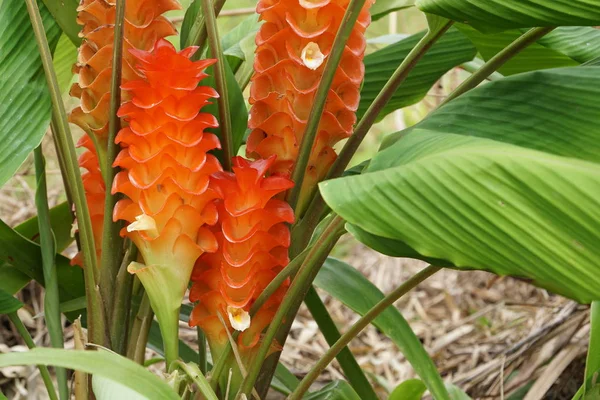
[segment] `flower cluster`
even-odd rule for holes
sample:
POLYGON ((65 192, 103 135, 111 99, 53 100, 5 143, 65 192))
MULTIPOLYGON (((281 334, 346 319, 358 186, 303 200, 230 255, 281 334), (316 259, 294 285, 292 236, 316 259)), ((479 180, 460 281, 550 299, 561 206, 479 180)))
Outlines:
POLYGON ((132 263, 129 268, 144 284, 154 310, 160 320, 160 309, 171 311, 179 309, 195 262, 202 252, 216 252, 218 244, 214 234, 206 226, 217 223, 217 208, 214 200, 220 195, 209 186, 209 175, 222 170, 219 161, 208 152, 220 147, 217 136, 204 130, 218 126, 215 116, 198 111, 219 94, 212 88, 198 85, 206 75, 204 70, 216 60, 190 61, 197 48, 187 48, 178 53, 168 41, 160 39, 152 51, 130 50, 131 54, 137 59, 144 78, 123 84, 122 89, 130 94, 131 100, 120 107, 118 115, 129 124, 118 133, 116 141, 122 148, 114 164, 121 168, 113 183, 112 193, 119 192, 127 196, 116 204, 113 217, 128 222, 121 234, 128 236, 137 246, 145 264, 132 263))
MULTIPOLYGON (((106 187, 101 170, 107 146, 110 94, 110 83, 112 71, 112 60, 116 4, 114 0, 83 0, 78 9, 78 23, 83 25, 81 33, 83 40, 74 69, 78 76, 78 81, 72 86, 70 94, 81 100, 80 106, 76 107, 70 115, 70 121, 83 129, 86 134, 77 145, 86 149, 80 158, 80 166, 88 170, 83 175, 83 182, 90 211, 98 258, 100 254, 106 187)), ((123 83, 140 78, 140 74, 137 70, 135 58, 128 51, 134 49, 151 50, 158 39, 176 34, 176 30, 162 14, 170 10, 181 9, 177 0, 131 0, 126 3, 122 73, 123 83)), ((80 254, 74 258, 74 263, 81 264, 80 254)))
MULTIPOLYGON (((278 155, 272 172, 291 176, 312 104, 323 73, 325 61, 331 50, 335 36, 341 24, 349 0, 259 0, 257 11, 265 22, 256 36, 257 47, 250 96, 251 109, 249 126, 251 130, 247 143, 247 155, 253 158, 265 158, 278 155)), ((349 38, 329 91, 324 112, 320 122, 305 176, 298 209, 303 210, 307 196, 311 195, 317 184, 326 175, 336 156, 333 146, 341 140, 349 136, 356 121, 355 113, 359 104, 359 92, 364 73, 363 59, 366 45, 364 33, 370 21, 369 8, 373 1, 368 0, 361 12, 349 38)))
POLYGON ((251 162, 236 156, 233 161, 233 172, 222 172, 212 175, 212 185, 219 194, 218 206, 219 214, 219 223, 215 230, 220 249, 217 253, 201 255, 192 276, 193 285, 190 294, 190 301, 198 301, 189 321, 192 326, 199 325, 207 335, 214 356, 218 356, 222 347, 228 339, 225 329, 242 331, 238 343, 242 351, 253 348, 259 341, 261 333, 273 317, 287 287, 286 282, 267 301, 251 319, 249 315, 250 308, 264 289, 288 262, 288 249, 290 242, 290 233, 287 224, 294 221, 293 211, 287 203, 274 197, 292 187, 294 183, 282 176, 266 176, 275 161, 275 157, 251 162))

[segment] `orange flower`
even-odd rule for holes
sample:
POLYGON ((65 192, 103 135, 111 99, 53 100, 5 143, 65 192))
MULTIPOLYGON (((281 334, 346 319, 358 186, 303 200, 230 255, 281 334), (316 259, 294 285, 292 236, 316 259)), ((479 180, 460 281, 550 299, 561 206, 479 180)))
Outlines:
MULTIPOLYGON (((82 176, 92 222, 98 259, 100 255, 104 211, 105 185, 101 169, 104 165, 108 127, 110 95, 110 82, 112 71, 112 59, 116 2, 109 0, 83 0, 78 9, 78 23, 83 25, 81 34, 83 40, 74 69, 78 76, 78 82, 71 87, 70 95, 81 99, 81 105, 73 110, 69 120, 83 129, 88 134, 79 141, 78 146, 87 148, 79 160, 80 166, 88 170, 82 176)), ((128 0, 126 4, 122 77, 124 83, 141 77, 135 66, 135 60, 129 52, 130 49, 151 50, 159 38, 176 34, 174 27, 162 14, 167 11, 181 8, 177 0, 128 0)), ((74 258, 73 263, 81 264, 80 254, 74 258)), ((123 97, 127 99, 126 92, 123 97)))
MULTIPOLYGON (((261 20, 265 21, 256 37, 257 47, 250 96, 251 109, 249 126, 252 131, 247 141, 247 155, 253 158, 266 158, 272 155, 278 155, 273 167, 273 172, 290 176, 293 169, 317 88, 322 76, 325 63, 350 0, 260 0, 257 7, 261 20)), ((355 112, 359 104, 359 89, 364 76, 363 58, 366 44, 364 33, 370 22, 369 8, 373 1, 367 0, 347 43, 333 81, 309 161, 298 209, 303 210, 307 197, 326 174, 336 157, 333 145, 350 135, 356 120, 355 112)))
POLYGON ((118 202, 114 210, 114 220, 121 219, 129 223, 121 232, 134 242, 142 255, 145 264, 133 263, 128 268, 131 273, 136 273, 144 286, 162 329, 175 329, 170 332, 163 332, 163 338, 175 338, 175 355, 177 346, 178 312, 195 262, 202 253, 217 251, 216 236, 205 226, 217 223, 217 210, 214 200, 219 194, 209 187, 209 175, 222 170, 218 160, 207 152, 220 147, 216 135, 203 131, 218 125, 214 115, 198 112, 210 99, 219 96, 214 89, 197 85, 206 75, 204 70, 216 60, 205 60, 193 62, 189 59, 198 48, 187 48, 178 53, 168 41, 160 38, 153 51, 130 50, 139 62, 139 70, 145 78, 123 84, 122 89, 128 91, 132 100, 122 105, 118 114, 130 124, 118 133, 116 141, 122 148, 114 164, 122 169, 115 178, 112 191, 122 193, 127 197, 118 202))
POLYGON ((293 183, 288 178, 267 174, 276 161, 274 156, 268 159, 250 162, 238 156, 233 159, 233 173, 223 171, 212 175, 211 184, 223 199, 216 202, 219 212, 219 225, 213 228, 219 244, 219 252, 212 254, 205 254, 199 258, 192 276, 193 285, 190 292, 190 301, 198 301, 190 318, 190 326, 200 326, 207 336, 214 359, 218 357, 228 340, 225 327, 218 316, 220 314, 229 331, 237 330, 242 332, 238 339, 241 352, 245 357, 252 356, 249 352, 259 341, 261 333, 273 317, 287 288, 287 282, 268 300, 251 319, 249 315, 250 308, 264 289, 289 261, 288 250, 290 239, 288 224, 294 221, 293 211, 287 203, 273 197, 292 187, 293 183))

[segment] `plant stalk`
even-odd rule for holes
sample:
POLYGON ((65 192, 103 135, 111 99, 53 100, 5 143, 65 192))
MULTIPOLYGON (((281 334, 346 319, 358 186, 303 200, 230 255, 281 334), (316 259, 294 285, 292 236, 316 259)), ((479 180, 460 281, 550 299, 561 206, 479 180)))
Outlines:
POLYGON ((380 314, 388 307, 394 304, 400 298, 426 279, 440 270, 440 267, 429 265, 404 283, 379 302, 362 317, 327 351, 302 380, 297 388, 288 398, 288 400, 300 400, 310 387, 314 381, 319 375, 336 356, 344 348, 366 327, 380 314))
POLYGON ((287 200, 296 213, 297 219, 301 214, 297 208, 298 202, 302 188, 305 174, 314 142, 316 137, 318 128, 324 109, 328 94, 347 41, 353 29, 360 12, 366 0, 350 0, 339 29, 334 40, 332 49, 327 58, 320 83, 315 95, 314 102, 309 115, 297 158, 292 175, 292 180, 295 184, 288 194, 287 200))
POLYGON ((231 159, 233 156, 233 137, 231 125, 231 114, 229 108, 229 92, 227 88, 227 80, 225 72, 225 66, 226 60, 221 47, 221 40, 219 37, 219 31, 217 27, 217 19, 215 15, 215 11, 212 6, 211 0, 201 0, 202 10, 206 23, 206 30, 208 37, 208 42, 212 57, 218 59, 214 67, 216 87, 220 97, 216 100, 219 107, 219 121, 221 125, 221 147, 223 147, 223 169, 226 171, 231 171, 231 159))
POLYGON ((121 102, 122 63, 124 24, 126 0, 116 0, 116 13, 114 29, 112 70, 110 86, 110 100, 108 132, 106 155, 104 168, 105 196, 100 277, 100 286, 106 309, 106 315, 112 314, 115 292, 115 283, 123 254, 123 240, 120 234, 121 222, 113 222, 113 210, 117 200, 117 195, 112 195, 112 183, 118 170, 112 167, 120 146, 115 143, 115 138, 120 128, 120 119, 117 115, 121 102))
POLYGON ((95 289, 98 280, 95 248, 91 222, 75 150, 55 72, 53 67, 52 58, 38 6, 35 0, 26 0, 28 11, 38 46, 52 102, 52 113, 56 129, 57 153, 60 153, 66 168, 66 177, 72 190, 73 200, 75 206, 79 230, 79 236, 84 262, 84 274, 85 278, 88 315, 88 329, 91 343, 105 344, 105 325, 102 300, 95 289))
MULTIPOLYGON (((283 346, 295 315, 322 264, 337 241, 344 233, 344 220, 337 215, 325 229, 320 238, 309 251, 299 270, 267 330, 257 353, 254 363, 249 367, 248 374, 242 383, 239 393, 248 396, 253 388, 261 370, 264 361, 274 340, 283 346)), ((264 374, 259 388, 262 389, 262 383, 267 381, 266 388, 272 377, 279 357, 279 353, 262 371, 264 374)), ((258 394, 263 395, 260 389, 258 394)))
MULTIPOLYGON (((59 289, 57 272, 55 262, 56 247, 52 230, 51 225, 47 195, 47 189, 45 165, 45 160, 42 149, 42 143, 34 149, 34 158, 36 177, 36 191, 35 198, 38 216, 38 223, 44 280, 45 291, 44 298, 44 317, 47 325, 52 347, 59 348, 64 348, 63 329, 61 321, 59 289)), ((64 400, 69 397, 68 390, 67 374, 65 369, 56 367, 55 371, 57 378, 59 394, 60 399, 64 400)))
POLYGON ((587 358, 586 359, 586 364, 584 380, 584 393, 586 393, 590 388, 586 386, 588 381, 592 379, 594 375, 600 371, 600 301, 595 301, 591 303, 590 316, 590 335, 587 358))
POLYGON ((551 32, 556 27, 543 27, 541 28, 533 28, 521 36, 489 60, 477 71, 467 79, 457 88, 441 103, 439 107, 443 106, 450 101, 456 98, 479 85, 507 62, 529 46, 535 43, 541 38, 551 32))
POLYGON ((128 349, 127 357, 142 365, 144 364, 145 356, 145 351, 154 314, 152 310, 148 296, 144 293, 142 300, 139 307, 138 312, 134 321, 130 337, 131 339, 128 349))
POLYGON ((214 69, 216 88, 219 94, 219 98, 217 99, 221 129, 220 139, 223 150, 223 168, 227 171, 231 171, 231 160, 233 156, 233 144, 231 116, 229 106, 229 98, 226 80, 225 62, 227 62, 224 56, 222 49, 214 11, 211 0, 201 0, 202 10, 205 16, 206 28, 210 50, 213 58, 217 59, 214 69))
MULTIPOLYGON (((336 178, 341 176, 372 126, 375 122, 380 112, 390 100, 398 89, 421 59, 431 48, 448 30, 454 22, 450 21, 437 31, 429 31, 417 44, 398 67, 367 110, 357 125, 354 132, 349 138, 326 176, 325 180, 336 178)), ((292 228, 294 243, 301 248, 307 243, 326 206, 319 191, 315 190, 314 194, 305 214, 292 228)))
MULTIPOLYGON (((23 323, 18 316, 17 312, 13 312, 6 315, 13 324, 29 349, 32 349, 36 347, 34 342, 29 332, 23 323)), ((48 393, 49 398, 52 400, 59 400, 47 366, 43 365, 38 365, 38 368, 43 381, 48 393)))
MULTIPOLYGON (((336 357, 342 370, 348 381, 362 400, 378 400, 378 397, 362 369, 347 345, 336 355, 336 357)), ((341 337, 340 333, 323 302, 312 284, 304 300, 306 305, 330 347, 333 346, 341 337)))
POLYGON ((131 241, 129 247, 124 257, 117 275, 115 297, 111 319, 111 342, 113 346, 113 350, 119 354, 125 355, 127 347, 127 341, 130 325, 131 301, 134 276, 127 271, 127 267, 129 263, 137 258, 137 248, 131 241))

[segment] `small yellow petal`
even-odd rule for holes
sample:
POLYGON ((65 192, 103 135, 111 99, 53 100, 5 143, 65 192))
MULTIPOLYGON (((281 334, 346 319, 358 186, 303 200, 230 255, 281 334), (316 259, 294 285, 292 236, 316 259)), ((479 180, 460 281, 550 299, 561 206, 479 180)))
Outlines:
POLYGON ((251 320, 249 313, 242 309, 228 306, 227 311, 230 323, 235 330, 243 332, 250 326, 251 320))
POLYGON ((127 226, 127 231, 129 232, 140 231, 144 231, 151 236, 158 236, 158 233, 155 220, 152 217, 145 214, 141 214, 143 215, 136 216, 136 221, 132 223, 127 226))
POLYGON ((305 66, 312 70, 316 70, 324 62, 325 56, 321 51, 317 43, 309 42, 303 49, 301 54, 301 58, 305 66))

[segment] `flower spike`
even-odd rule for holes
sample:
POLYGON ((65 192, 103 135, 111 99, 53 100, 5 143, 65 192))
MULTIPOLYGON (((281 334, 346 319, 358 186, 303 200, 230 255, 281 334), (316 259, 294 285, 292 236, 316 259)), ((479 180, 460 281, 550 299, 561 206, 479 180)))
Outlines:
MULTIPOLYGON (((90 212, 98 260, 101 253, 104 206, 106 187, 101 169, 104 165, 107 143, 110 97, 110 82, 112 71, 112 59, 116 5, 115 0, 83 0, 78 8, 77 22, 82 26, 81 36, 83 40, 74 69, 78 76, 77 82, 72 86, 70 94, 80 99, 82 103, 71 112, 69 120, 80 127, 86 133, 77 145, 86 149, 79 159, 79 165, 87 170, 82 176, 87 201, 90 212)), ((175 28, 162 14, 168 11, 182 8, 176 0, 127 0, 124 25, 122 81, 126 82, 142 78, 136 67, 136 59, 130 52, 135 49, 148 50, 153 48, 157 40, 177 33, 175 28)), ((83 264, 79 254, 72 260, 73 264, 83 264)), ((122 99, 127 99, 127 93, 123 94, 122 99)))
POLYGON ((218 358, 228 340, 226 329, 231 333, 236 330, 241 332, 238 340, 241 356, 247 361, 252 357, 262 331, 267 326, 277 309, 288 286, 286 281, 269 299, 251 319, 249 312, 258 296, 289 261, 287 254, 290 240, 288 224, 295 220, 290 205, 275 197, 293 186, 292 182, 285 177, 268 174, 276 161, 274 156, 267 159, 250 162, 240 157, 233 158, 233 172, 219 172, 212 175, 211 183, 220 196, 217 205, 219 212, 219 223, 213 229, 220 248, 217 253, 202 255, 197 262, 192 277, 193 285, 190 292, 190 301, 197 301, 190 318, 190 326, 200 326, 207 336, 213 357, 218 358))
POLYGON ((218 96, 214 89, 197 85, 206 75, 204 70, 216 60, 190 61, 194 49, 185 49, 178 53, 168 41, 160 39, 152 51, 131 51, 139 62, 139 69, 145 78, 125 83, 122 88, 129 93, 131 100, 120 108, 119 115, 130 124, 119 132, 115 140, 123 147, 114 164, 121 168, 114 181, 112 191, 123 193, 127 197, 119 201, 114 210, 114 220, 125 220, 128 224, 120 233, 135 242, 145 263, 133 262, 127 270, 137 275, 145 288, 162 330, 168 363, 177 358, 177 333, 179 309, 195 263, 200 254, 217 251, 217 238, 207 226, 217 223, 217 209, 213 201, 221 195, 209 186, 209 175, 222 171, 218 160, 207 152, 220 147, 218 139, 203 129, 218 126, 213 116, 199 111, 210 99, 218 96))
MULTIPOLYGON (((249 126, 251 132, 247 141, 247 154, 249 158, 264 159, 277 154, 272 172, 289 177, 293 170, 317 88, 322 76, 326 60, 331 50, 335 36, 340 26, 349 0, 259 0, 257 10, 263 23, 256 38, 255 72, 251 82, 250 99, 251 108, 249 126)), ((345 48, 328 95, 326 104, 309 160, 298 207, 301 213, 317 183, 324 178, 336 158, 334 145, 351 134, 356 118, 355 112, 358 108, 360 87, 364 74, 363 58, 366 45, 364 33, 370 22, 369 9, 374 0, 367 0, 361 11, 345 48)))

